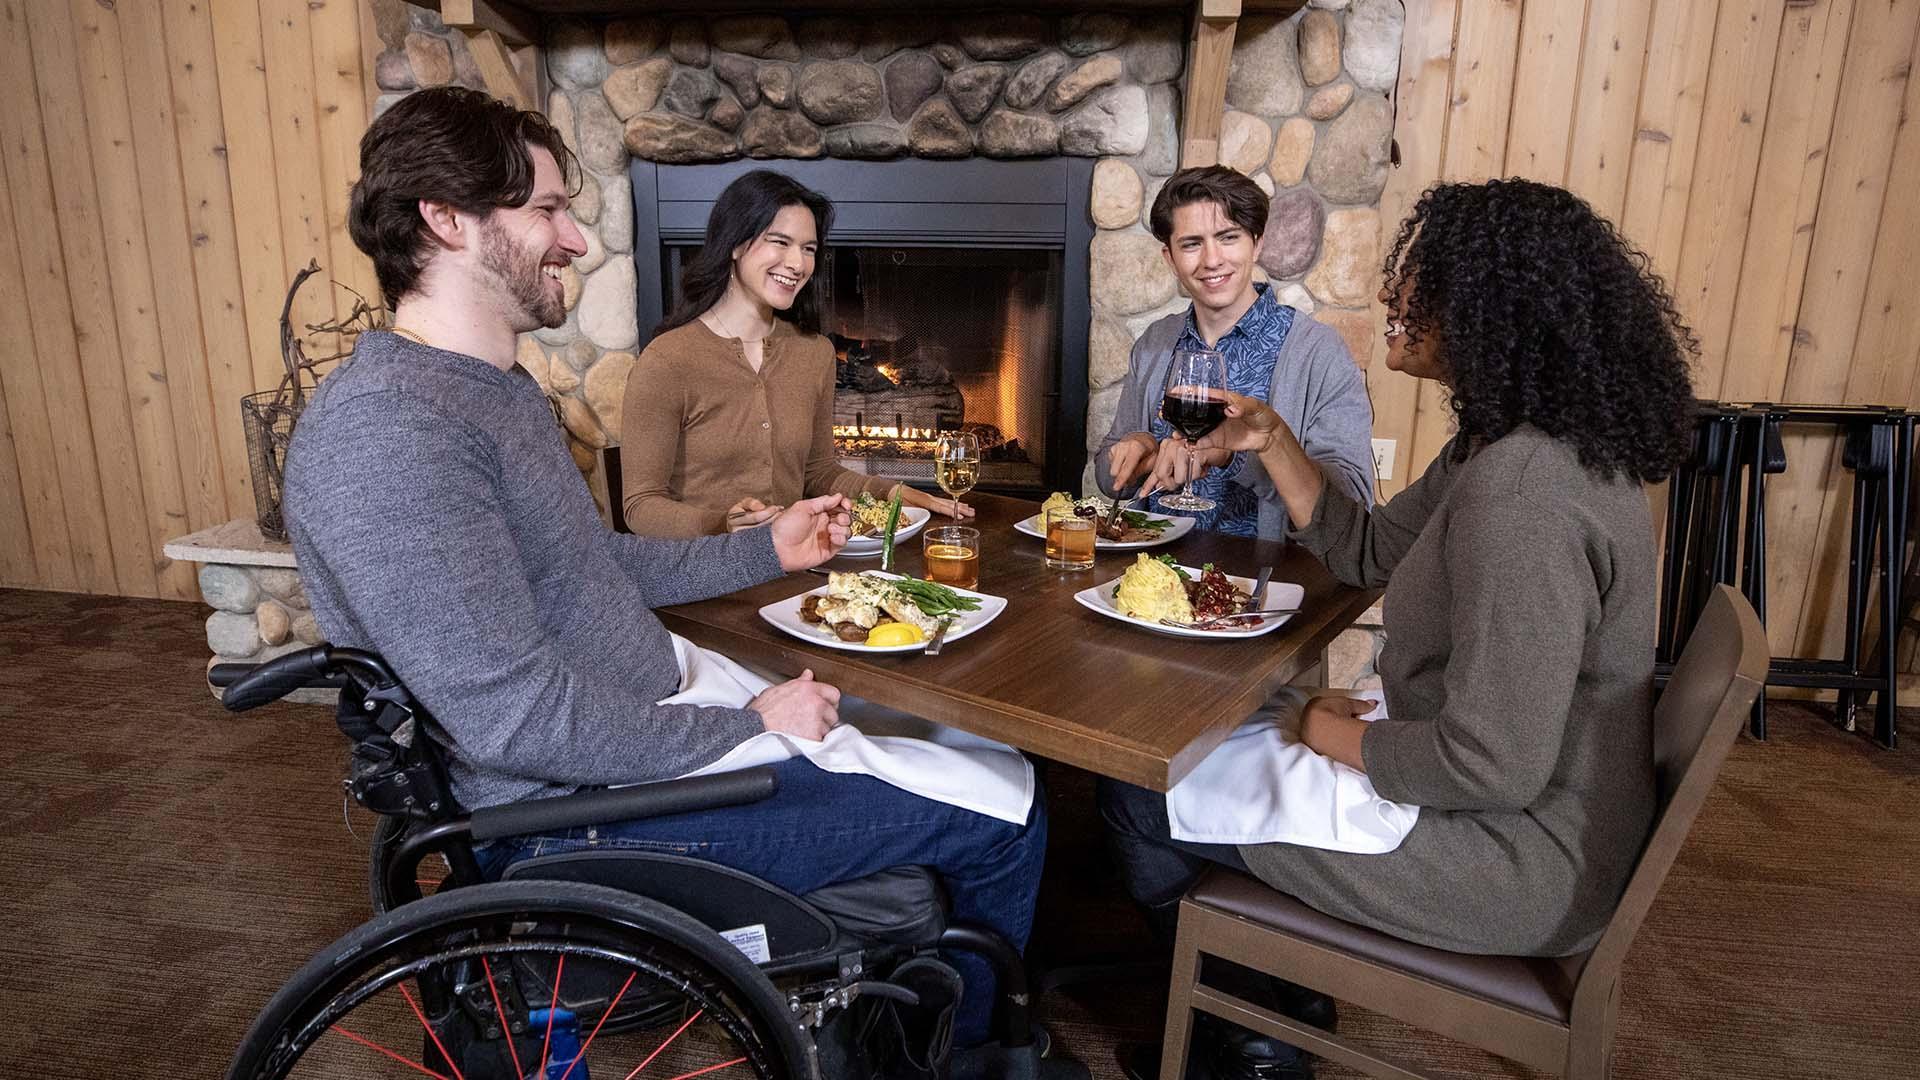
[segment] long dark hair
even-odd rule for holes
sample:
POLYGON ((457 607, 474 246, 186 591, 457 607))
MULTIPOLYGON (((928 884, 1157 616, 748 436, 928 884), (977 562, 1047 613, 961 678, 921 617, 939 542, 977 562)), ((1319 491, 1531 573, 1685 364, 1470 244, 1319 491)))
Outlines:
MULTIPOLYGON (((682 266, 678 298, 672 311, 653 332, 656 337, 695 320, 723 298, 733 271, 733 251, 763 234, 783 207, 804 206, 813 213, 819 245, 824 248, 833 212, 831 200, 786 176, 769 170, 754 170, 739 177, 723 190, 709 214, 702 248, 682 266)), ((805 333, 820 332, 817 273, 798 293, 793 304, 785 311, 775 310, 774 316, 786 320, 805 333)))
POLYGON ((371 257, 388 308, 414 289, 432 251, 431 232, 418 211, 419 200, 441 201, 474 215, 525 204, 533 189, 534 166, 530 146, 550 151, 572 191, 577 191, 577 168, 561 136, 542 113, 517 109, 483 93, 459 87, 438 87, 407 95, 371 124, 360 142, 360 177, 351 189, 347 227, 356 246, 371 257))
POLYGON ((1450 402, 1462 436, 1454 450, 1463 457, 1474 443, 1499 439, 1524 423, 1570 445, 1588 470, 1647 483, 1663 480, 1690 453, 1693 401, 1689 368, 1698 345, 1645 256, 1582 199, 1558 187, 1522 180, 1494 180, 1483 183, 1443 183, 1426 190, 1401 228, 1386 265, 1385 290, 1391 311, 1400 302, 1408 347, 1431 340, 1450 384, 1450 402))

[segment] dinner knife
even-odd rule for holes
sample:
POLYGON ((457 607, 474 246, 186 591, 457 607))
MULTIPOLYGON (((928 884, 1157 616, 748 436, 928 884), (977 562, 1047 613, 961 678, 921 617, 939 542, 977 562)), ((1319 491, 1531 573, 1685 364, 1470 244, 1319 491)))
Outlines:
POLYGON ((1273 572, 1273 567, 1269 565, 1261 568, 1255 581, 1246 610, 1251 611, 1257 611, 1262 609, 1268 585, 1273 572))
POLYGON ((954 619, 949 616, 941 619, 937 625, 932 637, 928 640, 923 652, 924 655, 939 655, 946 634, 954 619))

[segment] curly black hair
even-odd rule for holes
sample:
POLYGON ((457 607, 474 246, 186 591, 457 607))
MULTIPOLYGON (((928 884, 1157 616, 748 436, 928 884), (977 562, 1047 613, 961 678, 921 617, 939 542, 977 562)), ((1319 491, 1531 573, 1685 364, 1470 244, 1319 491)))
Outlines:
POLYGON ((1455 443, 1456 455, 1529 424, 1573 447, 1584 467, 1606 476, 1623 474, 1644 484, 1665 479, 1690 453, 1694 399, 1689 367, 1698 345, 1645 256, 1582 199, 1562 189, 1528 180, 1436 184, 1423 193, 1399 232, 1385 266, 1385 291, 1391 311, 1398 306, 1409 346, 1430 338, 1450 386, 1450 403, 1463 437, 1455 443))

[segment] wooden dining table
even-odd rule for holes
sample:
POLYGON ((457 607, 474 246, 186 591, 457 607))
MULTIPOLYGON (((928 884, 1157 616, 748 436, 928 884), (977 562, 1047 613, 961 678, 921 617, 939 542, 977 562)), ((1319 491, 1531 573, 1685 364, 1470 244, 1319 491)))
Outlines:
MULTIPOLYGON (((1195 530, 1150 552, 1169 552, 1188 567, 1211 563, 1231 575, 1251 577, 1265 564, 1274 566, 1273 583, 1293 582, 1305 588, 1301 611, 1275 630, 1257 637, 1205 639, 1170 636, 1096 613, 1075 601, 1076 591, 1117 579, 1139 552, 1102 549, 1089 572, 1048 569, 1042 539, 1015 530, 1014 524, 1039 512, 1037 502, 990 495, 969 496, 981 537, 980 592, 1007 598, 1007 610, 980 630, 946 644, 940 655, 846 651, 792 637, 760 617, 761 607, 823 586, 822 577, 801 572, 715 599, 658 610, 670 631, 736 660, 792 677, 806 669, 845 692, 1016 747, 1024 751, 1161 792, 1174 785, 1279 688, 1317 667, 1328 642, 1365 612, 1379 594, 1341 584, 1298 545, 1195 530)), ((897 544, 894 570, 922 576, 921 537, 897 544)), ((878 569, 880 559, 839 557, 827 565, 840 570, 878 569)))

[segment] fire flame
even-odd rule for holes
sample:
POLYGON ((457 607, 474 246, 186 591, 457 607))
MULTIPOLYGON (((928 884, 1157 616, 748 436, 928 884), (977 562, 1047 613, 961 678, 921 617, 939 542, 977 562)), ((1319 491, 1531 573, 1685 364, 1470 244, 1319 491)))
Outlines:
POLYGON ((899 386, 900 380, 900 373, 898 367, 891 363, 876 364, 876 370, 894 384, 899 386))
POLYGON ((832 430, 833 437, 843 439, 889 439, 915 441, 934 441, 938 432, 934 429, 909 426, 903 428, 890 425, 884 426, 873 426, 835 425, 832 430))

